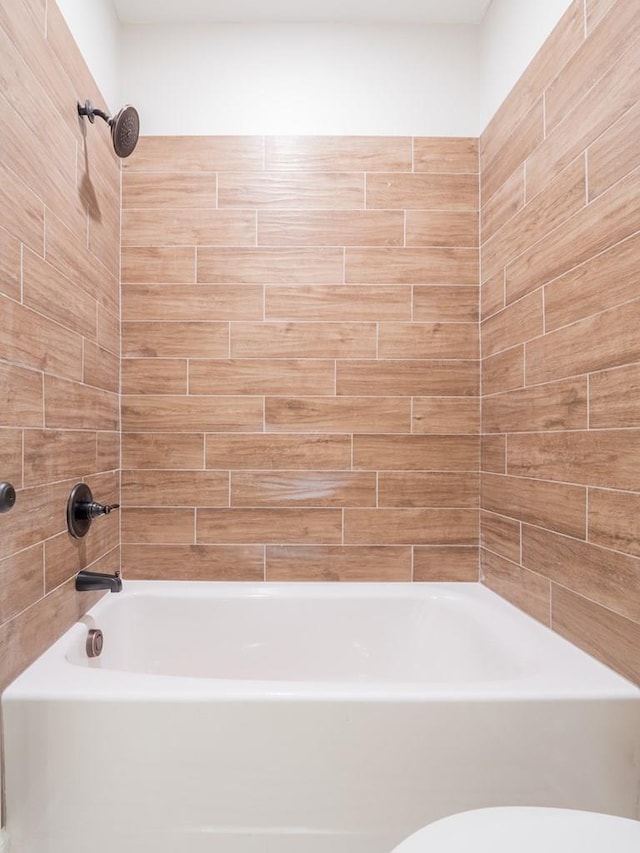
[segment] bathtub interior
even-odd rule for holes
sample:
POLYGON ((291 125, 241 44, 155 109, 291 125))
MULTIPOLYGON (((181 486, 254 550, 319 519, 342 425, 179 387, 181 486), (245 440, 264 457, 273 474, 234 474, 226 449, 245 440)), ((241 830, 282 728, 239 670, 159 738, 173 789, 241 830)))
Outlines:
MULTIPOLYGON (((295 685, 379 685, 382 692, 392 685, 423 690, 449 687, 459 692, 463 685, 493 685, 494 689, 537 684, 544 691, 552 682, 557 690, 580 692, 588 689, 627 690, 629 683, 478 583, 446 584, 266 584, 133 582, 125 584, 126 595, 106 596, 83 620, 86 626, 99 628, 104 634, 104 649, 99 658, 88 658, 85 649, 86 628, 67 636, 54 646, 54 656, 77 667, 116 673, 201 679, 238 685, 275 683, 295 685)), ((62 669, 67 678, 73 677, 68 667, 62 669)))
POLYGON ((528 663, 533 666, 534 652, 530 644, 516 654, 504 643, 497 625, 483 625, 482 601, 462 596, 459 591, 445 589, 417 597, 402 585, 392 599, 372 589, 342 590, 340 596, 322 594, 322 590, 307 589, 297 594, 288 589, 254 587, 198 598, 188 590, 166 597, 158 587, 155 592, 136 589, 123 601, 106 600, 94 622, 104 634, 105 644, 100 658, 88 659, 81 641, 73 644, 65 656, 73 665, 134 673, 246 681, 408 683, 507 680, 520 676, 528 663))

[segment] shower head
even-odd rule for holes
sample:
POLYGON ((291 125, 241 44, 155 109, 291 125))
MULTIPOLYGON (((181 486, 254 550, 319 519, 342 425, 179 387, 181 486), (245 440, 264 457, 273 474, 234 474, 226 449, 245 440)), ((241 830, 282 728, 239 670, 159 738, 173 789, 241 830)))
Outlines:
POLYGON ((126 105, 113 117, 94 107, 91 102, 87 100, 84 105, 77 105, 79 115, 87 117, 90 123, 94 123, 96 115, 100 117, 110 125, 112 142, 116 155, 121 158, 125 158, 131 155, 135 148, 139 137, 139 116, 135 108, 130 105, 126 105))
POLYGON ((109 123, 111 128, 111 132, 114 149, 118 157, 125 158, 129 156, 135 148, 139 137, 139 116, 136 109, 130 105, 125 105, 109 123))

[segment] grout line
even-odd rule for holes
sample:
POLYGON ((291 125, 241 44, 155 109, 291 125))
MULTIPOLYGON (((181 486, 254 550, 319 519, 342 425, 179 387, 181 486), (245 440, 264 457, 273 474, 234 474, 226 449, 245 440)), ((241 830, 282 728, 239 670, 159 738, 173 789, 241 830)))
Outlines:
POLYGON ((587 148, 584 152, 584 158, 585 162, 584 166, 585 170, 585 204, 588 205, 590 204, 589 195, 589 159, 588 155, 589 149, 587 148))
MULTIPOLYGON (((19 274, 20 278, 20 303, 24 305, 24 250, 25 248, 24 243, 20 242, 20 270, 19 274)), ((96 315, 97 313, 97 300, 96 302, 96 315)))
POLYGON ((590 488, 587 484, 586 490, 585 503, 585 541, 589 543, 589 531, 590 527, 589 522, 589 502, 590 488))
POLYGON ((589 34, 588 31, 588 0, 583 0, 583 31, 584 39, 586 40, 589 34))
POLYGON ((519 519, 519 562, 522 567, 523 564, 523 521, 519 519))

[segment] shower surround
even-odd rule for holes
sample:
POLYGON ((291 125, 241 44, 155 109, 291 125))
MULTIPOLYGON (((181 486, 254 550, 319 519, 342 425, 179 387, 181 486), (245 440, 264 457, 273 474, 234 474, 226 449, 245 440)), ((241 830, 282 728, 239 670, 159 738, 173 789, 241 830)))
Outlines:
POLYGON ((82 615, 99 595, 75 593, 72 578, 81 567, 111 573, 120 566, 119 525, 116 517, 95 526, 91 537, 79 542, 67 536, 66 500, 74 484, 84 478, 100 501, 117 504, 120 490, 119 427, 120 298, 119 293, 120 167, 111 149, 107 127, 97 127, 85 137, 75 102, 90 96, 103 108, 95 84, 55 2, 16 0, 0 5, 0 385, 0 479, 12 481, 18 492, 14 510, 0 516, 0 689, 82 615))
POLYGON ((367 137, 228 138, 148 137, 124 165, 122 243, 123 350, 123 563, 126 577, 246 580, 477 580, 479 431, 478 238, 477 140, 367 137))
POLYGON ((640 243, 640 14, 635 0, 586 2, 575 0, 480 139, 482 256, 482 580, 496 591, 633 680, 640 681, 640 243))
POLYGON ((478 489, 477 178, 476 141, 384 138, 238 139, 229 137, 144 139, 123 174, 123 460, 119 459, 120 237, 119 170, 102 127, 83 137, 75 101, 100 98, 54 0, 17 0, 0 8, 2 154, 0 192, 0 377, 5 403, 0 409, 1 474, 19 488, 17 509, 0 517, 0 684, 4 686, 89 607, 95 596, 75 593, 72 576, 83 566, 112 572, 121 562, 116 517, 96 523, 89 538, 72 546, 65 531, 65 502, 73 483, 84 477, 102 502, 119 502, 119 471, 123 467, 123 565, 129 577, 256 579, 477 579, 478 502, 481 498, 482 578, 489 586, 636 681, 640 681, 640 438, 638 320, 640 24, 636 0, 575 0, 480 139, 482 272, 482 492, 478 489), (25 103, 39 125, 25 122, 25 103))

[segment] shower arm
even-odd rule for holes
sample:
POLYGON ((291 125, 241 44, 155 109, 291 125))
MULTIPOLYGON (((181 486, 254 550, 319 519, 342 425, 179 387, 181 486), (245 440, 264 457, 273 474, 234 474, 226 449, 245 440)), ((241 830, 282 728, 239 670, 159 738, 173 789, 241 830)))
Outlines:
POLYGON ((88 118, 89 122, 93 125, 96 115, 103 119, 109 126, 111 133, 112 144, 116 155, 121 158, 125 158, 131 155, 137 144, 140 130, 139 116, 136 109, 130 105, 126 105, 114 116, 110 116, 102 110, 95 108, 91 101, 86 100, 84 106, 77 101, 77 111, 79 116, 88 118))
POLYGON ((88 99, 83 106, 78 102, 78 114, 81 116, 85 116, 88 118, 89 122, 93 124, 95 120, 95 116, 101 117, 107 124, 112 125, 112 117, 100 109, 96 108, 88 99))

